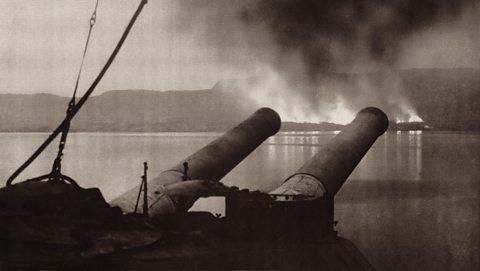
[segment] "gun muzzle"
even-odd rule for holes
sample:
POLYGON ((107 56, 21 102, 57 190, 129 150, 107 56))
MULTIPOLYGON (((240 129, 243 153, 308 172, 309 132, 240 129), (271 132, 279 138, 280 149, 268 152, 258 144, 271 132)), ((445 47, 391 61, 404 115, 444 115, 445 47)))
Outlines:
MULTIPOLYGON (((148 181, 148 192, 149 214, 153 216, 187 211, 204 192, 204 188, 197 182, 188 180, 199 180, 218 181, 222 178, 270 136, 274 135, 279 130, 281 123, 280 118, 276 112, 268 108, 261 108, 247 119, 215 140, 170 169, 162 173, 154 179, 148 181), (187 191, 192 196, 184 196, 187 191), (174 195, 178 189, 179 196, 174 195), (179 183, 184 181, 184 185, 179 183)), ((139 188, 136 187, 112 201, 110 205, 120 207, 126 214, 134 211, 139 188)))
POLYGON ((287 179, 281 186, 269 193, 279 195, 301 195, 319 197, 326 193, 335 195, 342 186, 348 177, 378 137, 384 133, 388 127, 388 119, 385 113, 379 109, 374 107, 369 107, 360 111, 352 122, 348 125, 326 145, 320 149, 316 155, 307 162, 294 174, 287 179))

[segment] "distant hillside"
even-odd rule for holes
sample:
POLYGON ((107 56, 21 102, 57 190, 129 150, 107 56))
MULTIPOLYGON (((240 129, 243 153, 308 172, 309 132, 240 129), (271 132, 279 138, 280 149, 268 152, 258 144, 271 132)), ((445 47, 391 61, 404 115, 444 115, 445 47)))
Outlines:
POLYGON ((165 91, 167 92, 137 90, 123 91, 110 91, 91 99, 82 110, 75 122, 75 129, 83 131, 133 131, 137 132, 178 131, 219 131, 228 129, 254 112, 257 108, 247 103, 242 103, 231 93, 210 89, 209 90, 187 91, 165 91))
MULTIPOLYGON (((254 112, 257 108, 248 103, 241 104, 232 94, 217 90, 175 91, 120 90, 107 92, 101 95, 91 97, 73 121, 72 131, 82 131, 101 132, 105 131, 124 132, 190 131, 216 131, 228 129, 254 112)), ((0 131, 50 131, 55 128, 65 115, 68 98, 45 94, 27 95, 19 95, 7 94, 0 96, 0 131)))
POLYGON ((469 130, 480 131, 480 69, 415 69, 411 70, 404 70, 400 72, 406 94, 410 101, 414 106, 421 118, 432 126, 435 130, 469 130))
POLYGON ((0 94, 0 131, 4 132, 23 131, 40 131, 42 132, 51 131, 59 122, 65 116, 66 108, 69 99, 64 97, 60 97, 48 94, 21 95, 13 94, 0 94))
MULTIPOLYGON (((164 132, 195 131, 223 131, 233 126, 247 117, 259 107, 255 102, 238 92, 224 89, 220 84, 211 89, 192 91, 170 91, 124 90, 110 91, 98 96, 92 96, 73 121, 72 131, 107 132, 164 132)), ((407 70, 397 71, 404 82, 405 93, 423 120, 435 130, 471 130, 480 131, 480 70, 470 69, 430 69, 426 70, 407 70)), ((47 132, 53 130, 64 117, 69 98, 45 94, 24 95, 18 94, 0 94, 0 132, 47 132)), ((343 126, 330 123, 303 123, 285 122, 282 126, 283 131, 339 130, 343 126)), ((391 129, 415 129, 425 124, 403 124, 399 126, 392 123, 391 129)), ((339 74, 346 79, 355 75, 347 74, 339 74)), ((382 76, 382 73, 373 73, 366 76, 382 76)))
MULTIPOLYGON (((71 128, 72 131, 102 132, 173 132, 196 131, 223 131, 234 126, 259 108, 250 102, 244 101, 237 95, 214 88, 215 89, 192 91, 166 91, 126 90, 110 91, 98 96, 93 96, 76 117, 71 128)), ((52 131, 64 117, 68 98, 45 94, 26 95, 0 94, 0 132, 45 132, 52 131)), ((328 131, 341 129, 342 125, 327 123, 305 123, 283 122, 282 131, 328 131)))
MULTIPOLYGON (((350 84, 354 87, 358 84, 364 82, 378 83, 380 85, 384 84, 385 80, 394 79, 398 79, 401 84, 400 93, 404 95, 413 107, 418 115, 430 126, 435 130, 449 130, 480 131, 480 69, 470 68, 452 68, 450 69, 407 69, 392 71, 388 73, 381 72, 355 73, 334 73, 326 74, 325 77, 332 81, 350 84)), ((384 109, 388 114, 388 104, 384 104, 384 109)))

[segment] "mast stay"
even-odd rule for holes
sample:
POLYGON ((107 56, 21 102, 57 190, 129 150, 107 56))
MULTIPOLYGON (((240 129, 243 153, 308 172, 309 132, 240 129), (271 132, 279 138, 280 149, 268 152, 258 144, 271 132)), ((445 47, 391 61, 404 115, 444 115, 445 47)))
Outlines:
MULTIPOLYGON (((113 62, 121 48, 136 20, 148 0, 141 0, 141 1, 135 12, 129 22, 117 44, 107 61, 91 85, 77 103, 75 103, 75 98, 82 67, 84 59, 82 61, 77 79, 73 96, 69 104, 65 118, 52 133, 37 149, 7 180, 6 185, 10 186, 17 176, 31 164, 46 148, 60 133, 62 133, 58 153, 53 165, 51 173, 34 178, 29 180, 40 180, 48 178, 50 180, 58 180, 67 181, 73 185, 78 186, 73 179, 60 173, 61 165, 61 159, 71 121, 75 116, 90 96, 113 62)), ((98 0, 97 1, 90 22, 90 28, 83 54, 83 59, 85 56, 91 32, 96 19, 96 11, 98 4, 98 0)))

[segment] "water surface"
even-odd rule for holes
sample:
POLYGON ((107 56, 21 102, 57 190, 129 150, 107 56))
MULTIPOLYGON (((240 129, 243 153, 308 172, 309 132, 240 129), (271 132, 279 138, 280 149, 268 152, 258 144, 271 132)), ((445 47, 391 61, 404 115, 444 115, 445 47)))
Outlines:
MULTIPOLYGON (((480 182, 480 134, 470 133, 409 132, 403 133, 389 133, 379 138, 336 196, 335 217, 339 221, 337 229, 340 235, 354 242, 378 270, 479 270, 480 182)), ((124 134, 76 133, 69 136, 63 164, 63 172, 72 177, 83 187, 99 187, 108 201, 139 183, 144 160, 149 163, 149 176, 154 176, 174 165, 215 138, 219 134, 194 133, 124 134)), ((224 178, 225 184, 265 191, 273 189, 321 148, 335 133, 284 133, 271 138, 255 151, 235 169, 224 178)), ((24 134, 6 133, 0 135, 0 180, 5 180, 33 151, 47 136, 47 134, 24 134)), ((51 146, 19 179, 30 178, 50 171, 52 161, 56 153, 56 146, 51 146)), ((207 208, 212 211, 218 211, 218 201, 204 201, 198 203, 195 208, 207 208)))

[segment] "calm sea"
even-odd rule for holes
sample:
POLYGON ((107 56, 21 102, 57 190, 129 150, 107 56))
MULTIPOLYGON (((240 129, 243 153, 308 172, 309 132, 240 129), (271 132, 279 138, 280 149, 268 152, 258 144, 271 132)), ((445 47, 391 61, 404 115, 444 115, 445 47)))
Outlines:
MULTIPOLYGON (((340 235, 354 242, 378 270, 479 270, 480 224, 480 133, 468 133, 408 132, 404 133, 388 133, 378 139, 337 195, 335 204, 335 215, 338 222, 337 229, 340 235)), ((83 187, 99 187, 108 201, 139 183, 144 161, 149 162, 149 176, 154 176, 177 163, 215 138, 219 134, 196 133, 114 134, 88 134, 78 133, 69 135, 63 165, 63 172, 72 177, 83 187)), ((278 135, 269 139, 228 175, 224 179, 225 184, 268 191, 274 188, 318 151, 320 147, 333 137, 334 133, 292 133, 278 135)), ((4 181, 33 151, 46 138, 48 134, 24 134, 6 133, 0 135, 0 180, 4 181)), ((51 146, 19 179, 30 178, 50 171, 52 161, 56 153, 56 146, 51 146)), ((194 208, 219 212, 218 201, 200 201, 194 208)))

